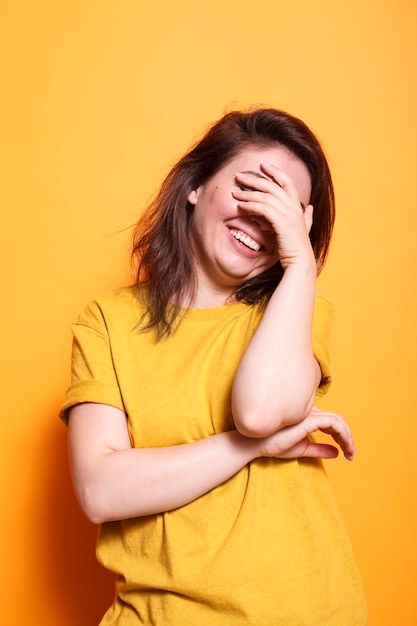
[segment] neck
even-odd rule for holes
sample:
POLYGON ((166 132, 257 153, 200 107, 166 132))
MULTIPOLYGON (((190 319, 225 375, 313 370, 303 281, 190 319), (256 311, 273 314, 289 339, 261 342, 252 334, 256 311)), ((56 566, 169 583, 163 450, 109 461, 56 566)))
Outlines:
POLYGON ((214 308, 229 304, 235 301, 235 299, 230 289, 226 290, 215 288, 209 285, 198 285, 194 294, 189 293, 179 305, 189 308, 201 309, 208 308, 214 308))

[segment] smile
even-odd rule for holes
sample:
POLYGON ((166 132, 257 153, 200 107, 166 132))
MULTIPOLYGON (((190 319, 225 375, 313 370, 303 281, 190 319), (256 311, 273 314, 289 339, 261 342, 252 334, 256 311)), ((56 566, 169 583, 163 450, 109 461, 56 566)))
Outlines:
POLYGON ((229 229, 229 231, 235 239, 243 244, 247 247, 256 252, 260 250, 262 246, 257 242, 251 238, 251 237, 239 230, 229 229))

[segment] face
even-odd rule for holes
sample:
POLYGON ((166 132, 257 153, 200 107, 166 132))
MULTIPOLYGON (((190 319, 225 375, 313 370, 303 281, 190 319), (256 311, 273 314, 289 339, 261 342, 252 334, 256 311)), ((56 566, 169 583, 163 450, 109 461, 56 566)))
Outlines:
POLYGON ((278 146, 264 149, 247 149, 230 161, 205 183, 190 193, 188 200, 194 207, 193 215, 190 223, 190 234, 197 271, 197 299, 203 297, 206 301, 210 296, 222 303, 232 294, 237 287, 273 266, 278 260, 275 236, 269 223, 263 217, 251 215, 238 207, 238 202, 232 195, 239 187, 235 178, 238 172, 255 172, 264 177, 261 167, 263 162, 277 166, 292 178, 303 206, 308 206, 311 192, 311 179, 305 164, 284 148, 278 146))

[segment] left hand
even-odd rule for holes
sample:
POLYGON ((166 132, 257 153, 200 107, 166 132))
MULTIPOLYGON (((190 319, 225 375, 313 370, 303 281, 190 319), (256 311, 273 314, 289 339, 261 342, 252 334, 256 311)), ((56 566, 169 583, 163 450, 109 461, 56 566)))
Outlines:
POLYGON ((309 436, 318 431, 329 434, 340 447, 347 460, 354 460, 356 450, 349 426, 341 415, 313 407, 309 415, 300 422, 284 427, 268 437, 260 441, 261 455, 264 456, 285 459, 308 457, 330 459, 338 456, 338 451, 335 446, 327 443, 322 443, 311 440, 309 436))

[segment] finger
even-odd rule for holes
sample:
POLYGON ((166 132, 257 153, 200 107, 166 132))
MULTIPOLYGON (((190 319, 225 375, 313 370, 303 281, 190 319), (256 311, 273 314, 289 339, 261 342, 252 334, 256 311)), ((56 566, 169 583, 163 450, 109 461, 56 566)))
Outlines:
POLYGON ((293 183, 291 178, 284 174, 285 180, 281 183, 271 177, 266 178, 255 173, 245 172, 238 172, 236 175, 236 184, 240 187, 240 191, 244 194, 243 197, 246 197, 246 193, 256 192, 269 193, 273 196, 278 198, 283 201, 289 198, 294 201, 295 207, 302 207, 298 195, 298 193, 293 183), (291 188, 292 194, 287 191, 291 188), (286 184, 289 188, 286 189, 286 184))
POLYGON ((313 442, 309 441, 309 444, 306 448, 303 457, 319 458, 328 459, 337 458, 339 454, 337 447, 330 444, 320 443, 313 442))
MULTIPOLYGON (((306 218, 310 226, 307 226, 306 219, 300 204, 297 204, 289 198, 285 191, 281 190, 283 197, 279 199, 277 192, 275 195, 261 191, 253 190, 239 190, 235 189, 231 193, 234 199, 237 200, 239 209, 243 211, 263 216, 271 224, 276 224, 277 233, 280 230, 278 220, 283 219, 287 220, 292 215, 304 227, 307 234, 312 223, 311 212, 310 208, 306 218)), ((275 185, 278 190, 279 188, 275 185)))
POLYGON ((287 459, 292 458, 317 458, 330 459, 337 458, 339 451, 334 445, 313 442, 306 438, 279 455, 279 458, 287 459))
POLYGON ((259 204, 264 204, 274 198, 276 202, 276 196, 271 195, 267 192, 258 190, 250 189, 237 189, 232 191, 232 196, 240 202, 242 203, 255 202, 259 204))
POLYGON ((249 172, 238 172, 236 175, 236 184, 245 197, 251 193, 256 192, 264 194, 270 194, 281 199, 281 200, 288 196, 287 192, 275 181, 270 178, 266 178, 249 172))
POLYGON ((297 204, 301 205, 299 196, 298 191, 292 178, 282 170, 276 166, 269 163, 261 163, 261 170, 269 177, 276 182, 278 186, 285 190, 292 199, 296 201, 297 204))
POLYGON ((330 435, 341 448, 345 457, 349 460, 353 460, 355 455, 356 449, 349 427, 343 418, 338 414, 322 411, 314 407, 309 416, 301 423, 309 434, 319 430, 324 433, 330 435))
POLYGON ((347 439, 343 436, 342 436, 337 433, 333 432, 329 429, 318 429, 322 432, 332 437, 337 444, 338 444, 347 460, 354 460, 356 451, 356 447, 351 439, 347 439))
POLYGON ((355 455, 356 449, 354 442, 349 429, 346 423, 342 422, 336 423, 330 426, 319 426, 317 430, 319 430, 324 433, 332 437, 342 450, 345 457, 349 460, 353 460, 355 455))
POLYGON ((276 186, 276 183, 271 178, 259 173, 255 172, 248 172, 238 172, 236 175, 236 181, 239 187, 243 190, 250 190, 257 189, 265 191, 270 189, 271 184, 276 186), (270 185, 265 186, 262 181, 266 181, 270 185))

